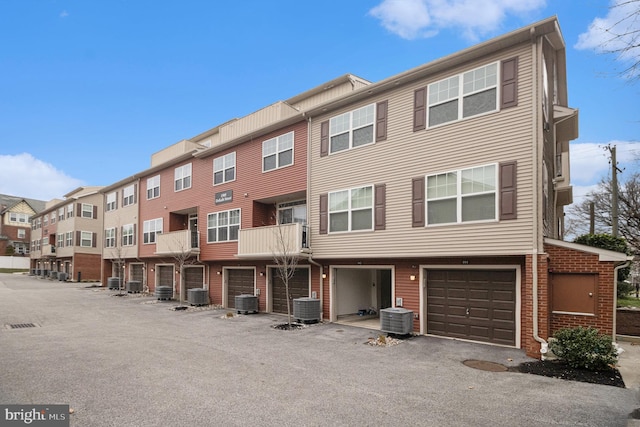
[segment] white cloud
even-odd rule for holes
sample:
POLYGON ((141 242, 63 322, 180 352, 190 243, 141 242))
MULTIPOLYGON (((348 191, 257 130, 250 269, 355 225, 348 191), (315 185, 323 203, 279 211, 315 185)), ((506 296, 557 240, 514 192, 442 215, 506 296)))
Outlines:
POLYGON ((0 155, 0 194, 4 194, 47 201, 61 196, 78 187, 84 185, 80 180, 70 177, 50 164, 35 158, 30 154, 23 153, 15 155, 0 155))
MULTIPOLYGON (((599 53, 615 53, 620 61, 627 64, 631 64, 640 61, 640 47, 637 42, 640 35, 640 2, 636 0, 612 0, 606 17, 596 17, 589 26, 587 31, 579 35, 578 40, 574 47, 580 50, 592 50, 599 53)), ((631 73, 630 77, 639 74, 640 70, 635 70, 635 74, 631 73)))
POLYGON ((468 39, 475 40, 479 36, 497 30, 508 15, 522 15, 545 7, 547 0, 384 0, 379 5, 370 10, 369 14, 380 20, 385 28, 405 39, 427 38, 436 35, 441 29, 448 28, 462 31, 463 35, 468 39))
POLYGON ((59 15, 60 18, 65 18, 69 16, 69 13, 65 10, 63 10, 59 15))

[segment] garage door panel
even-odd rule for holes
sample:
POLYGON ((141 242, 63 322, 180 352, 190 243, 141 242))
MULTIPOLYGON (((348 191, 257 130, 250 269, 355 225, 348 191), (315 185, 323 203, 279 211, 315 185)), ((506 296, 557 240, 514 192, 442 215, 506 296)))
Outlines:
POLYGON ((427 283, 427 333, 494 343, 515 345, 515 307, 516 291, 515 270, 426 270, 427 283), (438 313, 438 317, 434 318, 430 316, 432 310, 438 313), (438 299, 429 296, 439 294, 438 299))
MULTIPOLYGON (((286 288, 283 281, 279 276, 277 269, 273 268, 271 271, 272 295, 272 311, 276 313, 286 314, 287 312, 286 288)), ((290 300, 309 296, 309 270, 306 268, 297 268, 293 276, 289 280, 289 294, 290 300)), ((292 304, 290 309, 293 310, 292 304)))
POLYGON ((235 296, 244 294, 253 295, 254 293, 254 273, 253 269, 229 269, 227 272, 227 308, 235 308, 235 296))

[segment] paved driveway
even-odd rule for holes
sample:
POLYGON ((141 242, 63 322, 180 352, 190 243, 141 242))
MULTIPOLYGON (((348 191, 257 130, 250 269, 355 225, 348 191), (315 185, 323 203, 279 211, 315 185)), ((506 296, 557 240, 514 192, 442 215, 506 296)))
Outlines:
POLYGON ((313 325, 298 331, 281 331, 270 327, 285 320, 282 316, 259 314, 223 318, 227 310, 170 311, 175 304, 138 296, 114 297, 112 291, 15 275, 0 275, 0 404, 69 404, 75 411, 71 418, 71 426, 237 426, 244 425, 369 426, 417 425, 424 426, 625 426, 630 412, 640 406, 636 390, 566 381, 512 372, 487 372, 462 365, 468 359, 494 361, 511 367, 528 359, 519 350, 420 336, 390 347, 376 347, 365 344, 375 331, 333 324, 313 325), (5 329, 6 324, 35 323, 33 328, 5 329))

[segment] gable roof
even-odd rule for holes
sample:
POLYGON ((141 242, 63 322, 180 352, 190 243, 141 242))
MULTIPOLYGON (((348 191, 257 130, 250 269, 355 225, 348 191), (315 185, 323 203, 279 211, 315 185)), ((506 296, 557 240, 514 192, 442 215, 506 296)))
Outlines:
POLYGON ((26 198, 8 195, 0 194, 0 214, 3 214, 11 209, 23 201, 29 205, 33 209, 36 214, 44 210, 47 202, 41 200, 26 198))

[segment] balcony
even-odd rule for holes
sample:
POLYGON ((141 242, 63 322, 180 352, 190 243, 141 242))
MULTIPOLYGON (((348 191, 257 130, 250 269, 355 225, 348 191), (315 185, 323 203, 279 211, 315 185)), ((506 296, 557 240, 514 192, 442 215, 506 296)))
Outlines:
POLYGON ((200 253, 199 244, 199 236, 197 231, 186 229, 188 230, 180 230, 156 235, 156 255, 168 255, 172 256, 179 255, 194 255, 200 253))
POLYGON ((55 257, 56 252, 56 248, 55 245, 54 245, 47 244, 42 246, 42 251, 41 256, 46 257, 55 257))
POLYGON ((292 224, 258 227, 239 230, 238 245, 238 252, 237 256, 243 258, 272 258, 276 255, 284 252, 291 254, 309 253, 308 236, 308 226, 298 223, 292 223, 292 224))

